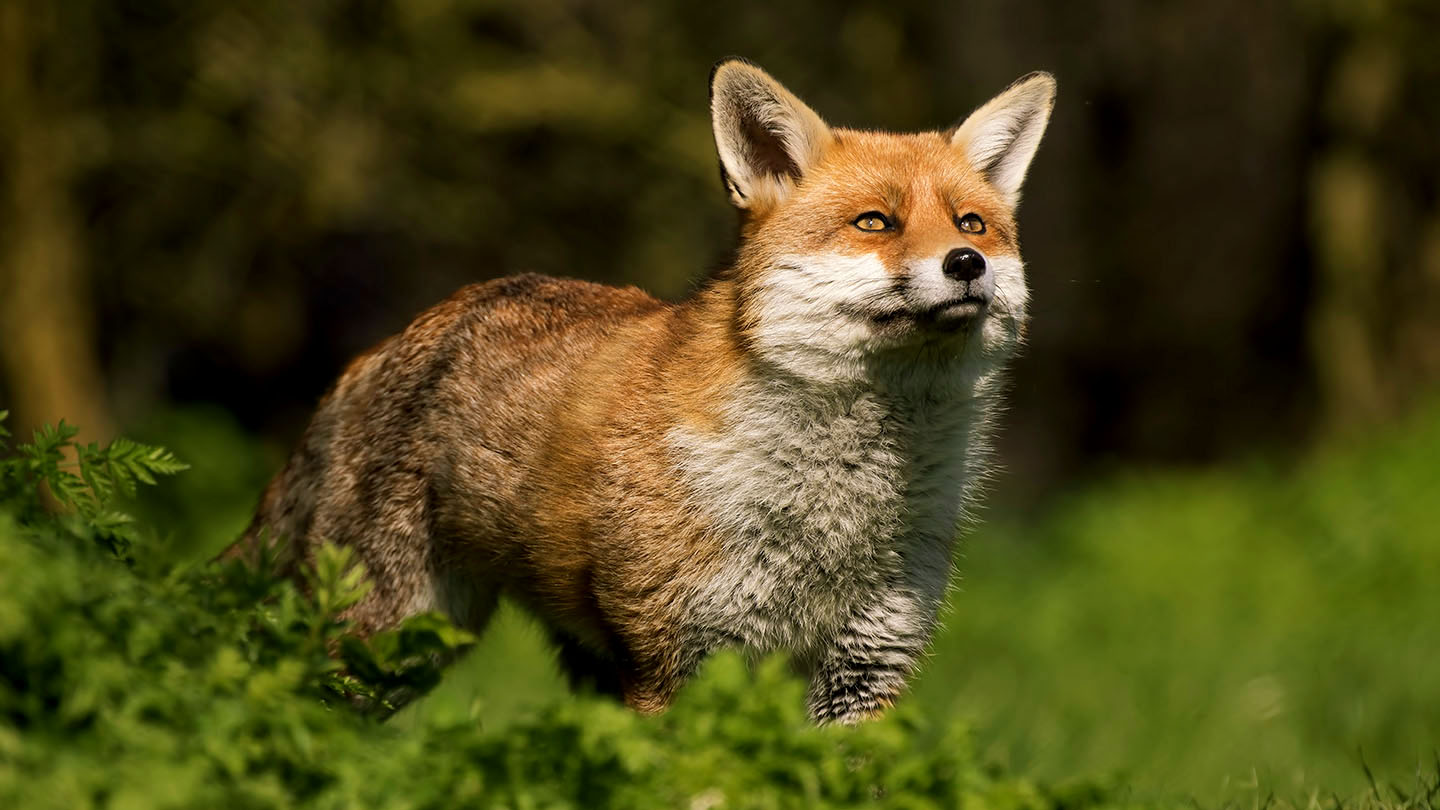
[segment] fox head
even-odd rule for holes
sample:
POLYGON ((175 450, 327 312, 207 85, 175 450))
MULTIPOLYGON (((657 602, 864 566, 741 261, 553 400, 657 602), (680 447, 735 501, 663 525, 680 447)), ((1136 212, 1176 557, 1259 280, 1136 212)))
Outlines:
POLYGON ((1047 125, 1055 94, 1055 80, 1047 72, 1026 75, 949 130, 901 134, 833 128, 764 71, 741 59, 717 64, 711 79, 711 115, 723 179, 732 202, 742 211, 741 242, 735 265, 737 328, 752 351, 789 371, 806 376, 845 377, 924 358, 939 362, 969 358, 994 362, 1006 358, 1021 341, 1026 315, 1027 292, 1014 217, 1023 181, 1047 125))

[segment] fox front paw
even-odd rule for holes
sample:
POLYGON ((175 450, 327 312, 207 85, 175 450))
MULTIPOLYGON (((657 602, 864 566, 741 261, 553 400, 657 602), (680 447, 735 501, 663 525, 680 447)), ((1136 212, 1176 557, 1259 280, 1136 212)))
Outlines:
POLYGON ((847 678, 829 679, 812 685, 811 693, 808 701, 810 716, 817 725, 837 724, 851 726, 877 718, 894 703, 903 685, 903 680, 897 674, 884 678, 847 678))

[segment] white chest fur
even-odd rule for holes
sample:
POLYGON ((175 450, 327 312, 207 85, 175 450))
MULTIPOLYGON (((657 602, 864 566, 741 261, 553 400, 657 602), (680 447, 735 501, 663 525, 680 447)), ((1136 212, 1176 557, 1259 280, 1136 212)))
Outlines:
POLYGON ((884 590, 902 586, 931 606, 944 596, 952 541, 984 456, 987 386, 973 381, 961 392, 949 386, 907 386, 904 392, 887 392, 868 385, 819 389, 793 381, 755 380, 746 383, 728 404, 722 429, 709 434, 679 427, 667 437, 696 508, 714 528, 724 552, 722 569, 692 602, 690 619, 700 627, 721 628, 754 649, 806 648, 834 632, 861 600, 873 599, 884 590))

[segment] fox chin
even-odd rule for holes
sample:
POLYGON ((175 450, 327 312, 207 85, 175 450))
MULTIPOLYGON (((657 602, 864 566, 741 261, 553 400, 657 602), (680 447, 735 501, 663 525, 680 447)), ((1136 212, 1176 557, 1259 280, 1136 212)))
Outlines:
POLYGON ((286 574, 296 574, 323 541, 353 546, 374 587, 347 615, 364 634, 385 629, 418 612, 440 610, 478 634, 504 594, 542 621, 573 686, 613 694, 640 712, 662 711, 705 656, 722 647, 789 652, 810 680, 809 710, 816 723, 855 723, 893 704, 924 657, 950 577, 953 545, 984 477, 1004 366, 1024 338, 1028 296, 1015 219, 1022 183, 1048 123, 1056 88, 1049 73, 1026 75, 948 130, 901 134, 832 127, 776 80, 749 62, 732 58, 712 72, 710 107, 723 185, 741 220, 736 258, 681 302, 664 302, 636 289, 522 274, 464 288, 352 362, 321 401, 298 447, 264 494, 251 527, 225 555, 246 556, 273 541, 286 574))

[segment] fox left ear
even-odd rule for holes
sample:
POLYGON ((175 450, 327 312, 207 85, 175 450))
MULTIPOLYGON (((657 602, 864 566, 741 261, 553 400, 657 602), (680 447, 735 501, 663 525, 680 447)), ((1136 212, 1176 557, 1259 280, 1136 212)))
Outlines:
POLYGON ((830 129, 817 114, 763 70, 743 59, 730 59, 717 64, 711 76, 711 105, 712 123, 724 181, 733 203, 738 207, 751 210, 777 203, 789 194, 793 187, 815 163, 833 139, 830 129))
POLYGON ((1011 86, 975 111, 952 132, 951 144, 963 150, 970 163, 988 179, 993 186, 1012 202, 1017 201, 1027 171, 1046 129, 1056 94, 1056 81, 1050 73, 1036 72, 1018 79, 1011 86))

